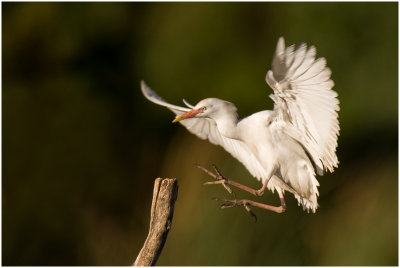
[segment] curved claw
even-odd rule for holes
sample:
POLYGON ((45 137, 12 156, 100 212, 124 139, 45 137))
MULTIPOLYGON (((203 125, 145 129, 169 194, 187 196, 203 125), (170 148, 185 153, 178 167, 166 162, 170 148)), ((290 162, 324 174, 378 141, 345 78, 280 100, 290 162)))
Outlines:
POLYGON ((229 180, 222 175, 222 174, 217 168, 215 164, 212 164, 212 165, 214 169, 217 174, 217 175, 220 179, 229 180))
POLYGON ((253 217, 254 217, 256 223, 258 219, 255 213, 251 210, 249 206, 248 206, 245 202, 244 207, 249 214, 253 217))

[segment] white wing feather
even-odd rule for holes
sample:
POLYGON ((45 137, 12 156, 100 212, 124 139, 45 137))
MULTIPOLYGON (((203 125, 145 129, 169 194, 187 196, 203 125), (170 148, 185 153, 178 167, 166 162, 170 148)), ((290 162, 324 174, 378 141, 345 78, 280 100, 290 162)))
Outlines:
MULTIPOLYGON (((204 118, 191 118, 180 121, 180 123, 188 129, 192 133, 202 139, 207 139, 213 144, 222 146, 227 151, 234 157, 238 159, 249 171, 252 175, 260 180, 264 180, 268 177, 264 169, 246 144, 240 141, 224 137, 220 134, 216 124, 212 119, 204 118)), ((142 81, 141 84, 141 90, 145 97, 152 102, 167 108, 177 115, 179 115, 190 110, 191 109, 170 104, 165 101, 153 91, 142 81)), ((192 107, 187 101, 184 101, 185 105, 192 107)))
POLYGON ((321 174, 324 169, 332 172, 334 167, 337 167, 338 161, 336 154, 337 140, 339 133, 339 124, 338 119, 339 103, 336 92, 332 90, 334 84, 330 77, 331 73, 330 69, 326 67, 326 60, 322 58, 315 59, 316 49, 312 45, 308 50, 306 44, 301 44, 297 50, 292 46, 285 48, 284 39, 281 37, 278 42, 272 65, 272 71, 267 71, 266 81, 274 91, 274 95, 269 95, 275 102, 274 109, 277 121, 281 120, 293 127, 287 130, 287 134, 299 141, 306 149, 315 163, 318 173, 321 174))

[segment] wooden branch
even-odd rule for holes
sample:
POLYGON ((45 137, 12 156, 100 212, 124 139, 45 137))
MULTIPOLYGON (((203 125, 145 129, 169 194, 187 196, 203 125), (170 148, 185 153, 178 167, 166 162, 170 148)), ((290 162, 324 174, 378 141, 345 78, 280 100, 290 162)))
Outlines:
POLYGON ((174 209, 174 205, 177 198, 178 186, 176 179, 165 179, 157 178, 155 181, 153 195, 151 210, 151 214, 149 232, 145 242, 133 265, 134 266, 154 266, 160 255, 166 240, 169 231, 171 227, 174 209))

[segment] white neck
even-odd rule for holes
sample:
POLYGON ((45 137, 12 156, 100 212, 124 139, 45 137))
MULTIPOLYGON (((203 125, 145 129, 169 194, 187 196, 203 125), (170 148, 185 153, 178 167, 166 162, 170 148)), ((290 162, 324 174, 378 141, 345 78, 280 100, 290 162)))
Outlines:
POLYGON ((232 114, 224 114, 224 115, 214 119, 216 121, 218 129, 222 136, 233 139, 239 139, 238 122, 237 116, 232 114))

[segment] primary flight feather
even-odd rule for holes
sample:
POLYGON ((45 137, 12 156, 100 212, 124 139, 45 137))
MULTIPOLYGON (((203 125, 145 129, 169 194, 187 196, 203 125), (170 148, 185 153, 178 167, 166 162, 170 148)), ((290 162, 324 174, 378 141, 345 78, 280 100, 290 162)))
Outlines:
POLYGON ((316 50, 314 46, 307 48, 306 44, 301 44, 296 50, 294 46, 285 47, 284 39, 281 37, 278 42, 272 64, 272 69, 267 72, 266 81, 275 93, 270 95, 274 103, 274 109, 259 112, 238 121, 235 104, 215 98, 207 98, 192 106, 184 100, 185 105, 189 108, 169 104, 160 97, 142 81, 141 88, 144 95, 148 100, 169 109, 177 115, 174 122, 179 122, 191 132, 202 139, 208 139, 211 143, 221 146, 243 164, 253 176, 261 180, 265 187, 273 191, 277 190, 282 202, 284 190, 292 193, 305 210, 315 212, 318 206, 317 200, 319 184, 315 176, 315 170, 321 176, 324 170, 332 172, 338 164, 336 153, 339 124, 338 119, 339 103, 336 92, 332 90, 334 83, 330 78, 331 74, 324 58, 316 58, 316 50))

